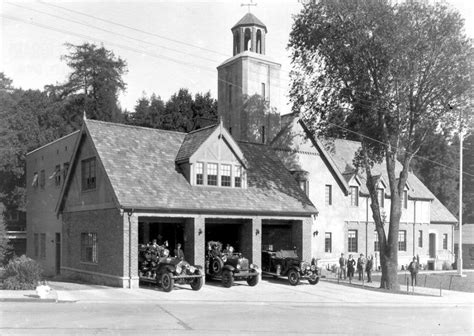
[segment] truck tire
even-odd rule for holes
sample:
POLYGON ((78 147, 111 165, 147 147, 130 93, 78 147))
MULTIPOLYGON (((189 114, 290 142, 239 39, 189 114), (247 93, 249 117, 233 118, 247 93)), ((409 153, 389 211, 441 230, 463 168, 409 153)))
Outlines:
MULTIPOLYGON (((193 290, 197 291, 201 289, 203 285, 203 278, 202 276, 198 278, 194 278, 190 285, 193 290)), ((201 271, 200 270, 196 270, 195 273, 195 275, 202 275, 201 271)))
POLYGON ((251 271, 251 273, 255 273, 255 275, 248 278, 247 277, 247 282, 249 286, 253 286, 252 287, 257 285, 259 281, 259 276, 257 272, 255 271, 251 271))
POLYGON ((288 278, 290 285, 295 286, 299 284, 300 276, 299 272, 297 270, 293 269, 291 269, 288 274, 288 278))
POLYGON ((222 273, 222 283, 224 287, 228 288, 232 287, 234 280, 232 272, 228 270, 224 270, 222 273))
POLYGON ((171 273, 166 272, 161 275, 161 286, 165 292, 171 292, 174 286, 174 280, 171 273))

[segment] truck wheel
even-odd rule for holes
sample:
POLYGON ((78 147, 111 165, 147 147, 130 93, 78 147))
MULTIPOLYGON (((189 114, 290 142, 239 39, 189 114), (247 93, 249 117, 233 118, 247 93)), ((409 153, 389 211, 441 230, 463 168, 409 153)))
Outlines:
POLYGON ((259 277, 257 272, 255 271, 251 272, 256 274, 255 275, 251 277, 247 278, 247 282, 249 286, 255 286, 257 285, 259 281, 259 277))
POLYGON ((228 270, 224 270, 222 273, 222 283, 224 287, 228 288, 232 287, 234 280, 232 272, 228 270))
POLYGON ((308 280, 311 285, 315 285, 319 282, 319 278, 318 276, 314 276, 316 277, 310 278, 308 280))
POLYGON ((174 286, 174 280, 172 277, 171 273, 166 272, 161 275, 161 286, 165 292, 171 292, 174 286))
POLYGON ((299 284, 300 277, 299 272, 294 269, 291 269, 288 274, 288 278, 290 285, 295 286, 299 284))
MULTIPOLYGON (((193 290, 197 291, 201 289, 203 285, 203 278, 202 276, 198 278, 194 278, 190 285, 193 290)), ((195 273, 195 275, 202 275, 200 271, 201 270, 196 270, 195 273)))
POLYGON ((214 258, 211 263, 210 267, 211 271, 210 273, 214 275, 220 274, 224 265, 223 261, 219 258, 214 258))

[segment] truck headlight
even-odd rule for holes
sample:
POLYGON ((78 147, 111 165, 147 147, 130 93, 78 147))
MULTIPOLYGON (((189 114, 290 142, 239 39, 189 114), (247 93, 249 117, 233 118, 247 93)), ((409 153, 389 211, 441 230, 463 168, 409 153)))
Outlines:
POLYGON ((236 267, 239 271, 241 269, 241 265, 239 264, 237 264, 236 267))
POLYGON ((189 270, 191 273, 195 273, 196 268, 194 266, 190 266, 189 269, 189 270))
POLYGON ((179 263, 176 267, 176 273, 181 274, 182 270, 181 264, 180 266, 179 263))

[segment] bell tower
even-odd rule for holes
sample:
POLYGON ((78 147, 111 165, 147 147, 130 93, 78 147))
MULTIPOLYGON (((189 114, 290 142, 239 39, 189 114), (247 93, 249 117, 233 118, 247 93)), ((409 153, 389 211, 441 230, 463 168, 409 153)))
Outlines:
POLYGON ((266 54, 266 43, 267 27, 256 16, 249 12, 231 28, 233 39, 233 56, 217 67, 218 73, 218 114, 222 118, 224 125, 236 140, 240 140, 261 143, 269 143, 280 130, 280 73, 281 65, 270 59, 266 54))

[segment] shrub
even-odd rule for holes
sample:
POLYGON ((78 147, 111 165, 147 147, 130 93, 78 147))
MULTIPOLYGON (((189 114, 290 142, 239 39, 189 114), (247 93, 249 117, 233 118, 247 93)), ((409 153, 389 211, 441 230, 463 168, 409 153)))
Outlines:
POLYGON ((452 269, 452 264, 450 262, 446 261, 444 261, 442 266, 442 270, 452 270, 453 268, 452 269))
POLYGON ((5 279, 3 283, 3 288, 13 290, 20 290, 35 289, 41 279, 42 270, 39 264, 34 260, 27 257, 24 254, 23 256, 14 258, 10 260, 5 269, 5 279))

